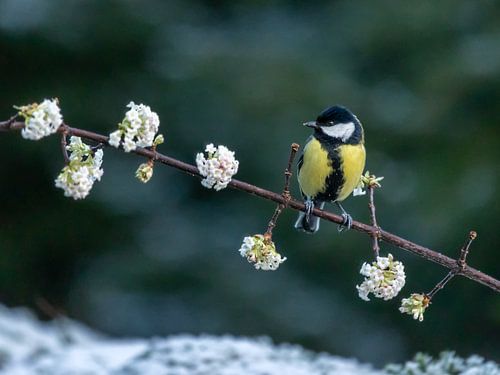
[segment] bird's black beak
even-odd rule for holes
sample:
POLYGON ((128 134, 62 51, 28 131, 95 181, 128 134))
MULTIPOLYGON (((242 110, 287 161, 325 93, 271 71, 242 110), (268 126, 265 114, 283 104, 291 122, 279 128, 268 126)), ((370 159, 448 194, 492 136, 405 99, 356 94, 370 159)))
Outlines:
POLYGON ((311 121, 303 123, 303 127, 304 126, 312 128, 318 128, 318 125, 316 121, 311 121))

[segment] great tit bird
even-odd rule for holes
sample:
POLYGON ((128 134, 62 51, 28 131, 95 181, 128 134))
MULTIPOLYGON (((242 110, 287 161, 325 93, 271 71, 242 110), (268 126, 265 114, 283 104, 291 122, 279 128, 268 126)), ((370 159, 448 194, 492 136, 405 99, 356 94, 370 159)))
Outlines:
POLYGON ((347 109, 341 106, 332 106, 321 113, 315 121, 306 122, 302 125, 315 129, 313 135, 308 139, 298 162, 298 179, 301 193, 305 201, 306 211, 301 212, 295 224, 295 228, 306 232, 313 233, 319 229, 320 219, 311 213, 315 207, 323 208, 326 202, 334 202, 340 208, 344 222, 339 227, 339 231, 352 226, 352 218, 339 203, 348 197, 359 183, 365 164, 366 153, 364 145, 364 134, 362 126, 356 116, 347 109))

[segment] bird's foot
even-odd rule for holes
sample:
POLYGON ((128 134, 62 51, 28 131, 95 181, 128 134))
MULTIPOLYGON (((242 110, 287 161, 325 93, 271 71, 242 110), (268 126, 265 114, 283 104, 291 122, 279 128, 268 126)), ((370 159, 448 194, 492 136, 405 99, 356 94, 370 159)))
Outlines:
POLYGON ((313 201, 308 199, 304 202, 306 210, 305 211, 306 217, 309 218, 312 213, 313 210, 315 206, 313 201))
POLYGON ((343 221, 338 227, 338 232, 344 232, 342 231, 347 230, 351 229, 352 223, 353 221, 352 216, 344 212, 341 215, 343 219, 343 221))

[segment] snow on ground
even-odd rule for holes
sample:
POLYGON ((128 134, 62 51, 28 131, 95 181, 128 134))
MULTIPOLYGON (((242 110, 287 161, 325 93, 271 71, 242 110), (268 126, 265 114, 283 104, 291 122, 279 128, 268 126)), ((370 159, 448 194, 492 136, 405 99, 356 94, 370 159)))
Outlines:
POLYGON ((180 335, 163 338, 141 339, 113 339, 101 335, 74 321, 61 319, 48 323, 39 322, 32 313, 24 309, 9 309, 0 305, 0 374, 17 375, 214 375, 380 375, 384 374, 401 375, 500 375, 500 367, 495 363, 473 355, 466 359, 458 357, 452 352, 443 352, 436 360, 424 354, 417 354, 414 359, 400 365, 387 366, 386 373, 354 360, 337 357, 324 353, 317 354, 306 350, 296 345, 274 345, 269 338, 250 338, 226 336, 202 336, 180 335))
POLYGON ((102 374, 125 375, 145 374, 172 375, 312 375, 316 374, 365 375, 381 374, 367 365, 363 365, 354 360, 336 357, 326 354, 315 354, 295 345, 275 345, 267 338, 252 339, 248 338, 179 335, 165 338, 143 339, 112 339, 104 337, 75 322, 66 319, 42 324, 28 310, 16 309, 10 310, 0 305, 0 373, 12 375, 33 375, 38 374, 63 375, 98 375, 102 374))

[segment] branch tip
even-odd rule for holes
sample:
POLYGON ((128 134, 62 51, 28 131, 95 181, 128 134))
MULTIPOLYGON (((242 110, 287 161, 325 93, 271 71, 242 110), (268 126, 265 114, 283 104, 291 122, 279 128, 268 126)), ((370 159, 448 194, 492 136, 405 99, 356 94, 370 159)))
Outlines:
POLYGON ((460 269, 460 272, 464 270, 466 266, 466 261, 469 251, 470 247, 472 243, 477 237, 477 232, 473 231, 470 231, 467 239, 463 247, 461 248, 460 253, 459 260, 458 258, 457 263, 460 269))

